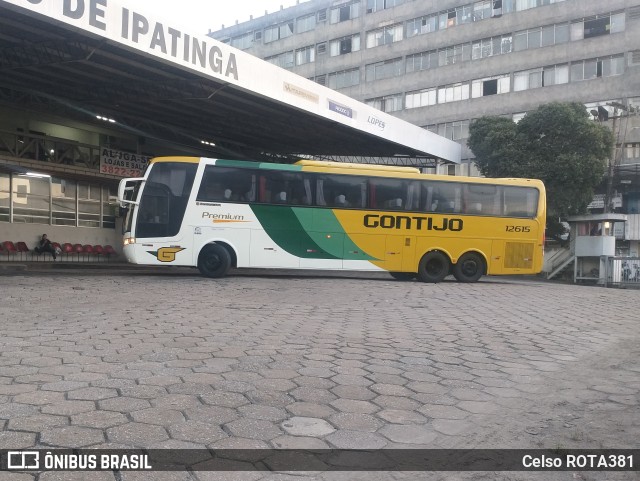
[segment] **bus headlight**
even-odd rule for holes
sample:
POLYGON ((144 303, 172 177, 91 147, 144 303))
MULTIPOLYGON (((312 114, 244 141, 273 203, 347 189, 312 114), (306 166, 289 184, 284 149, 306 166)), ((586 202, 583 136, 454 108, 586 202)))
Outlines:
POLYGON ((123 242, 124 246, 125 246, 137 243, 136 242, 136 239, 133 237, 126 237, 128 238, 124 238, 123 242))

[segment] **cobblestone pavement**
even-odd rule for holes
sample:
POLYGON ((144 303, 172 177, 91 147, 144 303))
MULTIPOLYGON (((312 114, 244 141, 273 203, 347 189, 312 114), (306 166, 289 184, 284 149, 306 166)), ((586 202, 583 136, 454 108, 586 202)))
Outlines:
MULTIPOLYGON (((640 385, 640 292, 546 283, 539 281, 492 278, 470 285, 448 282, 435 285, 395 281, 385 275, 237 274, 221 280, 208 280, 190 272, 166 270, 152 275, 132 271, 18 273, 0 276, 2 299, 0 306, 0 448, 117 448, 122 447, 183 448, 638 448, 640 385)), ((125 481, 144 480, 321 480, 408 479, 557 480, 638 479, 633 473, 356 473, 172 472, 168 473, 41 473, 39 481, 92 479, 125 481)), ((2 480, 31 481, 34 475, 3 473, 2 480)))

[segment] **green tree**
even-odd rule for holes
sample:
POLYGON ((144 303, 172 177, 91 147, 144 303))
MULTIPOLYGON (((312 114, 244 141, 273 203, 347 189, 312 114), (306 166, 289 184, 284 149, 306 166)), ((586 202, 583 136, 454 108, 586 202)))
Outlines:
POLYGON ((541 179, 545 184, 547 192, 547 226, 553 235, 561 230, 557 219, 584 212, 593 198, 594 188, 600 184, 612 151, 613 137, 609 129, 591 120, 584 106, 579 103, 557 103, 544 104, 528 114, 517 124, 508 119, 500 117, 481 117, 470 124, 468 145, 476 157, 476 164, 483 175, 489 177, 520 177, 541 179))

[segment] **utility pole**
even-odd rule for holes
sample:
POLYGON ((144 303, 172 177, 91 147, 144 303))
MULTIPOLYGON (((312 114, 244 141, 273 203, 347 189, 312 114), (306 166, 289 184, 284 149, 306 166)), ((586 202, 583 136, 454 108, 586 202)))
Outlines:
POLYGON ((621 120, 623 116, 626 118, 626 123, 628 123, 628 107, 618 102, 611 102, 606 104, 614 109, 612 120, 612 131, 614 140, 612 150, 612 154, 608 163, 606 187, 604 202, 604 213, 609 213, 613 211, 613 183, 616 167, 619 166, 621 159, 618 159, 618 151, 622 152, 622 146, 619 147, 621 120))

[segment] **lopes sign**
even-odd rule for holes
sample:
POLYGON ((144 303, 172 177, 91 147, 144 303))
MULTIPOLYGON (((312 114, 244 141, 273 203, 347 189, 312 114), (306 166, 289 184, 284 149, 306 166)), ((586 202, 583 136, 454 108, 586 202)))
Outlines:
POLYGON ((141 177, 144 171, 148 165, 151 157, 112 149, 105 147, 101 148, 100 163, 100 171, 101 173, 124 177, 141 177))

